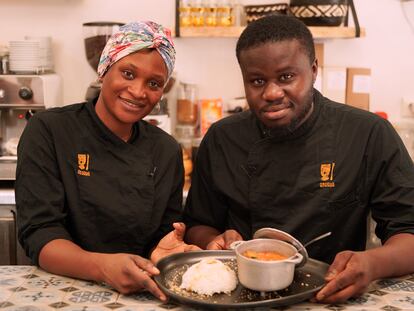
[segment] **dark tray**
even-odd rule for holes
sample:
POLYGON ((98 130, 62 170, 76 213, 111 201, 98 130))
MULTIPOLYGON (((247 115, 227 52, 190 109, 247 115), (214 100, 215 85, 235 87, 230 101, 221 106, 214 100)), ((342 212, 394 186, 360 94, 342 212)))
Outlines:
POLYGON ((307 263, 302 267, 296 269, 293 282, 288 288, 277 291, 263 293, 247 289, 239 283, 236 288, 230 295, 226 294, 215 294, 212 296, 205 296, 184 290, 179 288, 183 274, 191 265, 196 263, 205 258, 214 258, 222 261, 237 272, 237 263, 234 251, 197 251, 175 254, 164 258, 158 262, 157 268, 162 272, 154 278, 159 287, 172 299, 180 303, 202 308, 228 308, 232 309, 260 307, 281 306, 289 305, 301 302, 314 296, 315 292, 319 291, 325 283, 324 278, 326 272, 328 268, 328 264, 312 259, 308 259, 307 263))

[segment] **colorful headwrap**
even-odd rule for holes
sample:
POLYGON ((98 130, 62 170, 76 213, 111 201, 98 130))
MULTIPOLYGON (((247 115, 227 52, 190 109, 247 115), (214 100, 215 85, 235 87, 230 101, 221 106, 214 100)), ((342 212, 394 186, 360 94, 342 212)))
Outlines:
POLYGON ((154 22, 148 21, 143 22, 134 22, 121 26, 118 31, 111 36, 107 42, 100 59, 97 71, 99 78, 103 77, 106 72, 115 62, 128 55, 137 51, 148 48, 155 48, 161 55, 166 65, 168 72, 168 79, 171 75, 174 67, 175 59, 175 51, 171 36, 170 30, 154 22))

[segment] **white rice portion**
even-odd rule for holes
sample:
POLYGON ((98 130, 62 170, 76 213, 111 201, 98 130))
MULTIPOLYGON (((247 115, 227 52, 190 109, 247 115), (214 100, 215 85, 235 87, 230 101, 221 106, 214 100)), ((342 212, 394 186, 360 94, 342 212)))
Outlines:
POLYGON ((193 265, 183 274, 180 288, 192 291, 198 294, 210 296, 216 293, 226 293, 228 294, 236 288, 238 281, 236 274, 232 269, 219 260, 210 258, 204 259, 193 265))

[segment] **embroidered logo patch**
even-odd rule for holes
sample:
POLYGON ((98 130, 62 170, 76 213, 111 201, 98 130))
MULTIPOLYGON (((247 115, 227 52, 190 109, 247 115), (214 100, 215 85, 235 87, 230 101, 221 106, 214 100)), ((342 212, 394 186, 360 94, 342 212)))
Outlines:
POLYGON ((321 188, 330 188, 335 187, 334 177, 334 173, 335 163, 323 163, 325 164, 321 164, 320 169, 321 180, 320 185, 321 188))
POLYGON ((77 173, 80 175, 85 176, 90 176, 89 166, 90 162, 89 154, 79 154, 77 155, 78 163, 78 169, 77 173))

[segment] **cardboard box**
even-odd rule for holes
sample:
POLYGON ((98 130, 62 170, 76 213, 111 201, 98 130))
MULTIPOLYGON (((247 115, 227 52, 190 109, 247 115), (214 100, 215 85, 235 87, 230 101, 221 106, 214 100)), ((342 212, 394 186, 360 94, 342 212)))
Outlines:
POLYGON ((362 109, 369 111, 370 98, 371 86, 371 70, 368 68, 348 68, 347 71, 346 99, 346 104, 362 109))
POLYGON ((318 61, 318 67, 323 67, 324 65, 324 44, 322 43, 315 43, 315 56, 318 61))
POLYGON ((345 103, 346 95, 347 71, 345 67, 323 67, 322 73, 323 77, 322 82, 322 92, 324 96, 334 101, 341 103, 345 103))

